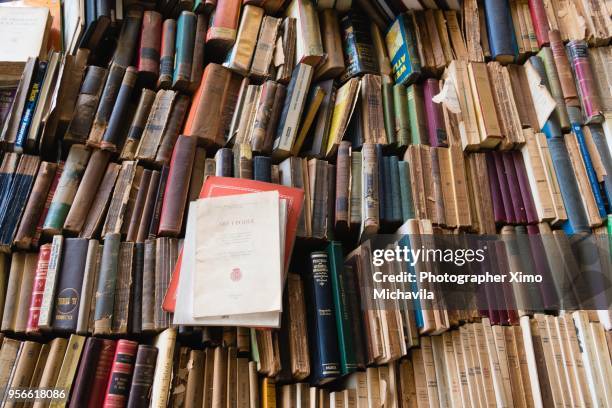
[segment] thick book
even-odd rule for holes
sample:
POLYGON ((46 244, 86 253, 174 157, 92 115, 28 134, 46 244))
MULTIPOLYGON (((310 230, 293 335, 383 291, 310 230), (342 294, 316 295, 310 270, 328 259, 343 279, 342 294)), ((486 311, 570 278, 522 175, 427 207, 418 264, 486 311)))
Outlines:
POLYGON ((97 284, 94 322, 94 334, 110 334, 112 328, 113 314, 115 298, 115 292, 117 277, 121 234, 109 234, 105 237, 98 280, 97 284))
POLYGON ((169 18, 163 21, 162 30, 160 50, 159 75, 157 79, 157 87, 161 89, 167 89, 171 87, 172 82, 175 56, 176 26, 176 19, 169 18))
POLYGON ((287 7, 285 14, 289 18, 295 19, 295 23, 296 29, 295 33, 296 37, 295 42, 295 59, 296 63, 300 63, 307 64, 314 67, 319 63, 324 54, 318 15, 315 7, 311 0, 292 0, 287 7))
POLYGON ((138 51, 137 68, 139 81, 144 84, 153 85, 156 83, 159 73, 161 44, 162 26, 163 18, 161 14, 153 10, 148 10, 143 13, 143 17, 140 40, 138 51))
POLYGON ((138 344, 137 342, 129 340, 122 339, 117 341, 113 363, 111 368, 104 400, 103 407, 110 407, 125 406, 129 396, 130 388, 138 344))
MULTIPOLYGON (((116 102, 118 93, 124 76, 126 72, 126 67, 116 64, 112 64, 109 69, 105 84, 99 99, 99 103, 93 119, 87 140, 87 145, 99 147, 103 136, 109 124, 110 117, 116 102)), ((95 102, 98 103, 97 99, 95 102)))
POLYGON ((238 28, 241 5, 241 0, 217 0, 217 4, 212 14, 210 23, 206 37, 206 45, 216 54, 223 54, 227 52, 235 42, 238 28))
POLYGON ((276 44, 278 31, 282 19, 270 16, 264 16, 263 19, 257 40, 257 46, 254 53, 252 63, 250 69, 250 76, 257 79, 266 79, 270 77, 272 72, 272 65, 274 54, 274 49, 276 44))
POLYGON ((242 75, 248 74, 251 64, 257 43, 257 39, 264 13, 262 8, 251 5, 246 5, 242 12, 236 41, 224 64, 230 69, 242 75))
POLYGON ((386 38, 387 47, 393 70, 396 84, 408 85, 414 82, 420 74, 421 68, 421 63, 417 49, 417 40, 415 32, 414 22, 410 14, 400 14, 388 31, 385 38, 386 38))
POLYGON ((186 91, 190 89, 192 80, 191 76, 193 59, 193 52, 195 44, 195 35, 197 22, 197 18, 195 14, 189 11, 182 11, 179 16, 177 21, 176 48, 172 86, 176 90, 186 91))
POLYGON ((64 245, 62 257, 70 261, 63 262, 56 290, 53 329, 54 331, 66 333, 71 333, 76 330, 79 307, 85 265, 87 257, 88 245, 88 240, 79 238, 68 238, 64 240, 64 245))
POLYGON ((133 377, 131 383, 129 391, 129 398, 127 402, 127 408, 135 408, 148 406, 150 398, 153 379, 155 371, 158 352, 157 347, 142 344, 138 346, 134 367, 133 377))
POLYGON ((378 70, 378 66, 371 33, 371 26, 365 14, 359 10, 353 9, 342 18, 340 22, 340 26, 342 33, 342 39, 344 59, 346 67, 341 77, 343 82, 350 78, 367 74, 379 74, 378 70))
POLYGON ((131 97, 136 84, 138 74, 135 67, 129 66, 126 70, 121 82, 112 111, 109 116, 108 123, 100 142, 100 148, 112 152, 116 152, 118 148, 122 144, 123 140, 125 122, 129 117, 129 106, 131 97))
POLYGON ((322 42, 325 55, 323 61, 317 68, 315 72, 315 80, 321 80, 332 79, 337 77, 344 71, 345 67, 340 27, 338 14, 335 9, 323 9, 320 14, 320 21, 322 42))

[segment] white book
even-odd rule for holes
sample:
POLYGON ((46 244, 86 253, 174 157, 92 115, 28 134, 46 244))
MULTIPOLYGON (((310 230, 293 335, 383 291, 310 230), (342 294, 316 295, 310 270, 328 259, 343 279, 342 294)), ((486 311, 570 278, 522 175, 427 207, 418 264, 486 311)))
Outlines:
POLYGON ((539 377, 537 369, 537 365, 533 345, 531 331, 530 320, 529 316, 522 316, 520 319, 520 324, 523 336, 523 340, 529 375, 529 381, 531 386, 533 401, 533 406, 536 408, 543 408, 543 404, 539 382, 539 377))
POLYGON ((48 35, 50 30, 51 16, 48 8, 44 7, 12 7, 0 6, 0 61, 17 61, 26 62, 29 57, 42 57, 46 56, 46 51, 48 35))

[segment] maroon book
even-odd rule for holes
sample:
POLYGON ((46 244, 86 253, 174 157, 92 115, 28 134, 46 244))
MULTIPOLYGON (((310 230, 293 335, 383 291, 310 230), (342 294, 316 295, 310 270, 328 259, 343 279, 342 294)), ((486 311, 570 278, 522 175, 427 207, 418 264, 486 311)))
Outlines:
POLYGON ((128 400, 130 388, 138 344, 137 342, 123 339, 118 341, 106 391, 103 408, 122 408, 126 406, 128 400))
POLYGON ((525 166, 522 155, 519 151, 513 151, 512 154, 522 199, 525 208, 527 221, 529 224, 533 224, 539 221, 532 194, 529 184, 525 166))
POLYGON ((541 275, 543 279, 539 286, 541 296, 544 309, 553 310, 559 308, 557 295, 552 284, 553 281, 551 271, 546 256, 540 256, 546 252, 542 239, 552 239, 552 236, 546 237, 541 236, 537 225, 527 225, 527 232, 529 236, 529 242, 532 254, 532 258, 536 273, 541 275))
POLYGON ((544 5, 543 0, 529 0, 528 3, 531 17, 538 45, 540 48, 545 45, 549 44, 549 23, 547 18, 546 11, 544 5))
POLYGON ((496 165, 494 157, 492 153, 488 153, 484 156, 486 157, 487 169, 491 193, 495 223, 498 224, 504 224, 508 222, 504 207, 504 203, 498 179, 496 165))
POLYGON ((432 98, 440 92, 438 80, 430 78, 426 80, 423 87, 425 111, 427 119, 428 137, 430 145, 434 147, 447 147, 448 145, 446 130, 443 118, 441 105, 433 102, 432 98))
POLYGON ((517 218, 514 210, 513 205, 510 188, 508 184, 508 181, 504 164, 503 155, 501 152, 491 152, 495 160, 497 178, 500 188, 502 199, 504 205, 504 209, 506 216, 506 222, 511 224, 515 224, 517 218))
POLYGON ((526 211, 521 192, 513 158, 511 152, 505 152, 502 154, 507 181, 515 217, 515 223, 520 224, 527 224, 527 218, 526 211))
POLYGON ((114 340, 104 339, 93 337, 89 337, 86 342, 79 366, 75 383, 74 388, 71 395, 69 408, 79 408, 84 407, 95 408, 100 407, 104 399, 105 392, 112 361, 115 353, 116 344, 114 340))

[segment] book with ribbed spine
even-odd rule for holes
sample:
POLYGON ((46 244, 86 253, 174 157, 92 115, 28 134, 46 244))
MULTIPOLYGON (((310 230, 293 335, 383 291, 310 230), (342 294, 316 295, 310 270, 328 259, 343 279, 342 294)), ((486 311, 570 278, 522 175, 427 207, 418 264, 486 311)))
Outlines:
POLYGON ((47 276, 48 267, 51 254, 51 250, 52 244, 43 244, 40 248, 37 267, 33 285, 27 327, 25 332, 38 332, 39 330, 38 325, 40 313, 40 309, 42 302, 47 276))
POLYGON ((176 20, 169 18, 163 21, 160 51, 159 72, 159 76, 157 79, 157 87, 161 89, 167 89, 171 87, 172 82, 175 56, 176 26, 176 20))
POLYGON ((130 321, 131 311, 136 306, 131 304, 131 298, 133 287, 132 279, 134 264, 134 243, 130 242, 121 242, 119 250, 118 269, 114 297, 112 324, 111 330, 115 334, 126 334, 131 332, 130 321))
POLYGON ((64 240, 63 251, 63 260, 60 275, 56 290, 53 326, 54 331, 66 333, 70 333, 76 330, 79 307, 81 295, 83 276, 87 256, 88 242, 86 239, 76 238, 68 238, 64 240))
POLYGON ((257 79, 268 79, 271 75, 271 64, 273 60, 275 46, 277 39, 277 35, 281 22, 280 18, 269 16, 264 16, 262 22, 257 39, 257 44, 253 55, 253 59, 250 68, 250 76, 257 79))

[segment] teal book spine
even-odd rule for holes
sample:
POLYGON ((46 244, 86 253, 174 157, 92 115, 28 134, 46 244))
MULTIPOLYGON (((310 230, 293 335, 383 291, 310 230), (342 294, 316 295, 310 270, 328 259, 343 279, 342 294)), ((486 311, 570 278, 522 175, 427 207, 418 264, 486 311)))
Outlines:
POLYGON ((355 336, 351 327, 352 323, 351 310, 348 303, 347 292, 345 285, 345 280, 343 270, 344 266, 343 261, 342 246, 340 242, 332 241, 328 247, 328 253, 332 291, 335 310, 341 370, 341 374, 344 376, 356 370, 357 366, 354 343, 353 340, 355 336))
POLYGON ((416 81, 421 72, 421 63, 417 48, 417 42, 412 14, 400 14, 390 28, 386 35, 386 42, 396 83, 401 84, 408 85, 416 81))
POLYGON ((193 57, 197 19, 194 13, 187 11, 183 11, 180 15, 177 22, 176 39, 176 54, 174 62, 173 84, 173 88, 184 87, 184 82, 191 82, 191 77, 193 57))

